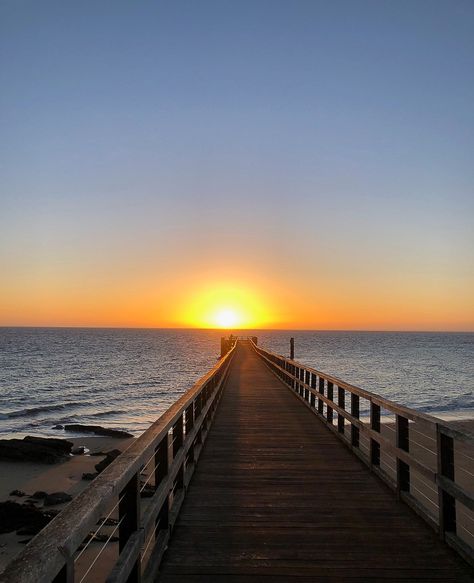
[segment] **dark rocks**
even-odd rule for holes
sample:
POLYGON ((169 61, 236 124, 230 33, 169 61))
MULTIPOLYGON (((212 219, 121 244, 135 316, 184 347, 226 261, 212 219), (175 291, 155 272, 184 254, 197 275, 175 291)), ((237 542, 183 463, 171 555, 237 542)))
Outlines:
POLYGON ((89 481, 91 481, 95 479, 98 475, 98 473, 96 472, 94 473, 83 473, 82 476, 82 480, 89 481))
POLYGON ((0 533, 5 533, 19 530, 27 527, 38 532, 52 519, 51 515, 42 512, 33 506, 24 505, 11 501, 0 502, 0 533))
POLYGON ((16 489, 11 492, 10 492, 9 496, 22 497, 26 496, 25 492, 24 492, 20 490, 16 490, 16 489))
POLYGON ((51 428, 54 430, 60 430, 64 429, 64 426, 60 424, 58 424, 54 426, 51 428))
POLYGON ((45 438, 33 436, 27 436, 22 440, 30 444, 34 444, 38 446, 42 446, 52 448, 66 456, 70 454, 73 444, 72 442, 63 439, 53 438, 45 438))
POLYGON ((110 428, 105 428, 101 426, 92 425, 76 424, 69 424, 64 426, 65 431, 73 431, 85 433, 92 433, 96 435, 107 436, 121 438, 130 438, 134 436, 126 431, 110 428))
POLYGON ((114 449, 106 453, 106 457, 97 464, 95 466, 96 471, 99 473, 101 472, 117 458, 122 452, 118 449, 114 449))
POLYGON ((72 500, 72 496, 64 492, 56 492, 48 495, 44 499, 44 506, 51 506, 61 504, 68 502, 72 500))
POLYGON ((63 461, 69 454, 73 446, 71 442, 60 439, 53 439, 27 436, 23 439, 8 439, 0 440, 0 459, 20 461, 30 461, 51 464, 63 461))
POLYGON ((42 491, 36 491, 30 498, 34 499, 35 500, 41 500, 46 498, 48 494, 46 492, 42 491))

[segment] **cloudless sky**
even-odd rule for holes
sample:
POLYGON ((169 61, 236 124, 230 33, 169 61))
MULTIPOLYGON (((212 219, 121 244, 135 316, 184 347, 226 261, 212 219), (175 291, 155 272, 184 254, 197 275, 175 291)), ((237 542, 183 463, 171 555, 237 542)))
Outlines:
POLYGON ((78 325, 177 326, 198 323, 199 298, 232 304, 237 289, 257 304, 255 323, 271 327, 308 328, 474 330, 474 3, 470 0, 262 0, 142 1, 0 0, 0 325, 78 325))

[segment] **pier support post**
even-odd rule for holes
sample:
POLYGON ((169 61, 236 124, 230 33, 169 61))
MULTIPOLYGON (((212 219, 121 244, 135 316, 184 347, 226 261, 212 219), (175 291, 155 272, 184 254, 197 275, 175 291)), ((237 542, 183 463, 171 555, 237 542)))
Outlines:
POLYGON ((294 337, 290 338, 290 359, 293 360, 294 360, 295 355, 294 346, 294 337))
MULTIPOLYGON (((185 432, 187 436, 190 433, 194 425, 194 402, 192 402, 191 405, 186 408, 185 432)), ((195 461, 194 456, 194 445, 192 444, 189 449, 186 463, 194 464, 195 461)))
MULTIPOLYGON (((325 382, 323 377, 319 376, 319 383, 318 392, 323 395, 324 395, 325 382)), ((324 402, 322 399, 318 398, 318 413, 323 416, 324 406, 324 402)))
MULTIPOLYGON (((454 451, 454 442, 453 438, 441 432, 439 426, 437 426, 437 450, 438 474, 454 482, 455 478, 454 451)), ((452 495, 445 491, 441 484, 438 484, 439 518, 439 530, 440 538, 444 540, 446 532, 456 533, 456 500, 452 495)))
MULTIPOLYGON (((139 474, 135 474, 124 489, 120 494, 119 511, 119 554, 123 551, 132 534, 138 530, 140 518, 140 485, 139 474)), ((127 583, 140 583, 141 577, 141 570, 140 566, 141 560, 140 555, 133 567, 127 580, 127 583)))
MULTIPOLYGON (((333 423, 333 408, 328 405, 327 404, 326 417, 327 421, 331 426, 333 423)), ((333 382, 329 381, 327 381, 327 398, 332 401, 333 399, 333 386, 334 388, 333 382)))
MULTIPOLYGON (((338 387, 338 406, 345 410, 345 391, 342 387, 338 387)), ((338 432, 342 434, 344 434, 345 424, 345 420, 343 415, 338 414, 338 432)))
MULTIPOLYGON (((317 376, 315 373, 311 373, 311 388, 316 391, 317 376)), ((314 409, 316 405, 316 396, 314 392, 311 392, 310 397, 310 407, 314 409)))
MULTIPOLYGON (((178 453, 183 446, 184 438, 184 432, 183 415, 181 415, 173 426, 173 460, 175 459, 178 453)), ((180 467, 176 476, 175 487, 176 485, 175 494, 176 495, 178 491, 184 489, 184 472, 185 468, 183 463, 180 467)))
MULTIPOLYGON (((370 404, 370 425, 372 430, 378 433, 380 433, 381 410, 380 406, 372 402, 370 404)), ((380 444, 376 439, 370 438, 370 461, 371 465, 376 466, 380 466, 380 444)))
POLYGON ((68 557, 65 565, 54 579, 52 583, 74 583, 75 579, 74 561, 72 557, 68 557))
MULTIPOLYGON (((155 451, 155 488, 157 489, 168 474, 169 462, 169 432, 162 440, 155 451)), ((155 521, 155 540, 160 531, 169 531, 169 496, 167 496, 159 512, 155 521)))
MULTIPOLYGON (((396 415, 396 444, 398 448, 409 453, 409 420, 401 415, 396 415)), ((410 491, 410 468, 408 464, 397 457, 397 491, 399 492, 403 491, 408 492, 410 491)))
POLYGON ((229 341, 227 338, 223 337, 221 337, 221 358, 225 356, 227 353, 229 349, 229 341))
MULTIPOLYGON (((359 419, 360 414, 359 405, 359 396, 352 393, 351 396, 351 413, 354 418, 359 419)), ((359 428, 355 425, 351 423, 351 443, 353 447, 359 447, 359 428)))

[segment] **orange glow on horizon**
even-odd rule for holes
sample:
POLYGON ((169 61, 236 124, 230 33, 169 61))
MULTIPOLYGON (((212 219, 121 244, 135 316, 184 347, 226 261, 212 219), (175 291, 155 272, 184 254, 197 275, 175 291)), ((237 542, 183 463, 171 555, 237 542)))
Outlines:
POLYGON ((181 310, 180 324, 191 327, 200 328, 244 329, 252 329, 268 326, 274 319, 267 303, 254 291, 242 285, 224 284, 216 284, 199 290, 191 297, 184 300, 184 305, 181 310))
POLYGON ((75 272, 72 267, 54 272, 30 271, 23 276, 4 281, 0 287, 0 326, 58 326, 160 328, 187 328, 321 330, 385 330, 474 331, 472 295, 473 284, 453 279, 441 283, 422 274, 402 277, 391 273, 375 278, 355 276, 342 270, 336 273, 313 272, 295 265, 266 272, 260 266, 249 266, 237 261, 203 267, 193 256, 186 263, 164 262, 158 270, 150 270, 146 265, 136 269, 134 277, 128 277, 111 265, 109 271, 88 266, 75 272))

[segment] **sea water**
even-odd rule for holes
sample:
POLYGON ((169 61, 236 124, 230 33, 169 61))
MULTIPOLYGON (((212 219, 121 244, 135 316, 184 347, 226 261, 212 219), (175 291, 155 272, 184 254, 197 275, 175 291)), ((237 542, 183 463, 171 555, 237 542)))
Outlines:
MULTIPOLYGON (((210 330, 36 328, 0 328, 0 437, 31 434, 48 436, 59 435, 54 425, 72 423, 94 424, 123 429, 139 435, 206 371, 215 364, 219 354, 222 331, 210 330)), ((257 335, 260 346, 288 356, 290 336, 295 337, 296 359, 304 363, 365 389, 375 392, 404 405, 441 417, 474 417, 474 333, 440 333, 277 331, 244 331, 244 335, 257 335)))

